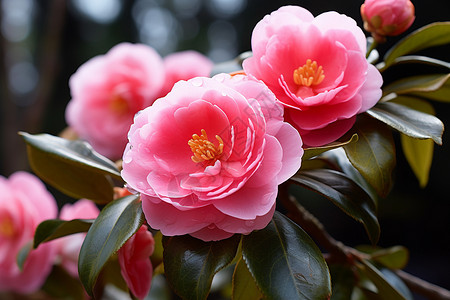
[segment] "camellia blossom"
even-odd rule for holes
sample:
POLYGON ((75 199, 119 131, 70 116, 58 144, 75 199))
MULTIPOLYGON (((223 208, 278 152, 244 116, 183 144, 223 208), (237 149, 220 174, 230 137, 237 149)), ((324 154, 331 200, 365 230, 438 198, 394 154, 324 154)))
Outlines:
POLYGON ((247 234, 256 229, 265 228, 274 214, 278 185, 292 176, 299 169, 303 152, 301 139, 297 131, 289 124, 283 121, 283 107, 276 102, 273 93, 262 83, 241 75, 233 76, 220 74, 210 78, 199 77, 176 83, 172 91, 136 116, 129 133, 129 142, 124 153, 122 176, 129 186, 141 194, 143 210, 148 223, 152 228, 161 230, 162 234, 168 236, 190 234, 205 241, 226 239, 236 233, 247 234))
POLYGON ((410 0, 366 0, 361 6, 361 13, 364 23, 364 28, 368 31, 372 33, 372 35, 377 41, 382 42, 385 40, 385 36, 396 36, 407 30, 413 22, 415 18, 415 10, 414 6, 410 0))
POLYGON ((187 80, 196 77, 204 76, 208 77, 210 74, 213 67, 213 62, 206 56, 196 51, 189 50, 173 53, 168 55, 163 59, 166 76, 165 77, 164 85, 160 93, 161 97, 165 96, 172 88, 175 83, 181 80, 187 80))
POLYGON ((285 107, 285 119, 298 129, 305 145, 310 146, 320 146, 336 140, 349 130, 355 122, 356 115, 365 111, 375 105, 381 96, 382 77, 377 69, 366 61, 366 37, 353 19, 335 12, 326 12, 315 18, 308 10, 297 6, 285 6, 266 16, 257 24, 252 33, 252 46, 253 56, 242 62, 245 72, 264 82, 275 94, 277 98, 285 107))
POLYGON ((31 250, 27 257, 22 270, 20 270, 17 264, 17 256, 20 250, 28 243, 32 243, 35 230, 39 223, 47 219, 52 219, 56 217, 57 213, 57 206, 54 198, 46 189, 43 183, 35 176, 25 172, 16 172, 8 178, 0 176, 0 274, 0 291, 12 291, 22 293, 29 293, 37 291, 45 281, 51 270, 55 256, 55 250, 52 243, 46 243, 39 245, 37 249, 31 250))
POLYGON ((146 225, 142 225, 138 231, 118 250, 118 258, 121 270, 121 273, 124 279, 131 291, 137 298, 142 299, 146 297, 150 290, 153 271, 153 269, 150 257, 153 254, 155 242, 152 235, 148 230, 146 225))
MULTIPOLYGON (((78 233, 57 239, 55 242, 58 246, 58 253, 61 260, 61 265, 74 277, 78 277, 78 258, 81 247, 82 244, 86 235, 85 233, 78 233)), ((94 219, 99 215, 99 210, 92 201, 85 199, 81 199, 72 204, 69 203, 64 205, 61 209, 59 219, 63 220, 84 219, 94 219)))
POLYGON ((162 59, 154 49, 142 44, 121 43, 112 48, 107 54, 94 57, 81 66, 70 79, 69 84, 72 97, 66 109, 66 118, 67 122, 81 138, 87 140, 96 151, 112 159, 120 158, 127 142, 127 134, 135 113, 153 103, 159 94, 164 82, 164 68, 162 59))

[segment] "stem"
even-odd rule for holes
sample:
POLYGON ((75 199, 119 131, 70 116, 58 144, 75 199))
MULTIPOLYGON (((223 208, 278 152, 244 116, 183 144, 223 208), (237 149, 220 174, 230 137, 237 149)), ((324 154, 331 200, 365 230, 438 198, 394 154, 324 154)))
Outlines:
POLYGON ((423 280, 410 274, 400 270, 395 271, 397 276, 401 278, 411 291, 424 296, 431 300, 446 300, 450 299, 450 291, 438 286, 423 280))

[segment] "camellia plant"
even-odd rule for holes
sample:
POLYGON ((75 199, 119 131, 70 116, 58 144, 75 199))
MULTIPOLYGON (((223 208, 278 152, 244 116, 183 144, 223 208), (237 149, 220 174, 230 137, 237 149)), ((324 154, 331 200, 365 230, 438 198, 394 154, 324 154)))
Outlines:
MULTIPOLYGON (((450 293, 444 289, 424 282, 402 271, 408 261, 408 250, 403 246, 377 247, 381 229, 377 217, 378 199, 389 195, 397 155, 393 135, 399 134, 403 153, 422 186, 427 184, 434 144, 442 144, 444 125, 434 114, 432 101, 449 101, 450 67, 448 62, 416 54, 423 49, 450 44, 450 22, 433 23, 404 36, 381 58, 375 48, 389 36, 397 36, 406 30, 414 20, 414 7, 410 1, 368 0, 361 8, 365 29, 374 36, 368 38, 352 18, 335 12, 326 12, 314 17, 307 9, 297 6, 285 6, 265 16, 253 29, 250 51, 231 61, 215 65, 204 56, 194 51, 175 53, 163 59, 150 46, 125 43, 115 46, 107 53, 91 59, 78 69, 69 81, 72 98, 65 113, 70 128, 60 137, 43 134, 20 133, 26 143, 30 165, 42 180, 79 201, 65 208, 58 219, 53 211, 35 218, 33 243, 12 244, 18 255, 18 266, 0 274, 0 288, 7 290, 6 282, 15 282, 28 269, 36 269, 54 255, 56 267, 41 276, 48 276, 46 286, 75 298, 91 296, 98 299, 110 291, 122 291, 140 299, 170 299, 170 295, 158 295, 164 285, 182 299, 207 299, 215 278, 226 278, 222 292, 233 299, 413 299, 412 291, 447 300, 450 293), (320 194, 364 227, 371 245, 352 248, 334 239, 315 216, 302 206, 304 199, 291 191, 294 185, 320 194), (406 75, 384 83, 384 72, 399 64, 426 65, 437 70, 431 74, 406 75), (38 260, 42 252, 47 260, 38 260)), ((14 208, 0 210, 0 237, 5 241, 12 237, 16 220, 14 208)), ((45 278, 39 278, 29 290, 14 284, 10 290, 21 293, 39 289, 45 278)), ((21 174, 9 180, 14 182, 20 179, 21 174)))

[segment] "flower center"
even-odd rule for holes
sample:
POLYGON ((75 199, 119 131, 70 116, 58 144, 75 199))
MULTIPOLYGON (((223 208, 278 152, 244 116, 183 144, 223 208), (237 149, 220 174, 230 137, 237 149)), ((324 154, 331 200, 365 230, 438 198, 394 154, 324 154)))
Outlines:
POLYGON ((0 221, 0 235, 6 237, 10 237, 14 235, 15 233, 14 227, 11 219, 7 217, 0 221))
POLYGON ((217 148, 212 142, 208 140, 208 137, 205 130, 203 128, 201 131, 201 136, 194 134, 192 135, 192 139, 189 140, 188 143, 194 155, 191 158, 193 162, 197 163, 209 160, 214 160, 218 158, 223 152, 224 143, 220 136, 216 135, 215 137, 218 141, 219 144, 217 148))
POLYGON ((311 61, 311 59, 307 59, 306 64, 294 71, 293 76, 294 81, 297 85, 309 87, 311 86, 320 84, 324 80, 325 76, 323 71, 322 66, 318 66, 316 61, 311 61))
POLYGON ((128 104, 126 100, 118 94, 114 94, 111 98, 111 100, 109 106, 112 111, 118 113, 123 113, 127 111, 128 109, 128 104))

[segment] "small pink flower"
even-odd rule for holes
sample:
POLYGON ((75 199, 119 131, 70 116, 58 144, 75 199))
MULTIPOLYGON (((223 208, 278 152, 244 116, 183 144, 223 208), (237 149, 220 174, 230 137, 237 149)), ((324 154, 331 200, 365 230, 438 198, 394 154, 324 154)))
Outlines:
POLYGON ((112 48, 107 54, 95 57, 84 64, 71 77, 69 82, 72 98, 66 110, 66 121, 79 135, 83 139, 87 140, 100 153, 112 159, 120 158, 127 142, 126 135, 132 122, 134 114, 140 110, 152 104, 159 94, 164 82, 164 68, 162 59, 155 50, 145 45, 137 44, 122 43, 112 48))
POLYGON ((366 0, 364 4, 361 5, 361 13, 364 23, 364 28, 368 31, 372 33, 372 35, 377 41, 382 42, 385 40, 385 36, 396 36, 407 30, 413 22, 415 18, 415 10, 414 6, 410 0, 366 0))
POLYGON ((301 139, 297 131, 283 120, 283 108, 275 100, 275 96, 264 84, 241 75, 233 76, 220 74, 210 78, 199 77, 178 82, 167 96, 159 99, 150 107, 137 114, 129 133, 129 143, 124 153, 122 175, 129 187, 141 193, 143 210, 149 225, 168 236, 190 234, 205 241, 226 239, 236 233, 247 234, 254 230, 264 228, 272 218, 279 184, 287 180, 299 169, 303 152, 301 139))
POLYGON ((381 98, 382 77, 376 68, 366 61, 366 40, 364 34, 353 19, 335 12, 327 12, 315 17, 306 9, 296 6, 285 6, 264 17, 254 28, 252 36, 252 46, 253 56, 244 61, 243 66, 246 73, 253 76, 267 84, 285 108, 285 119, 297 128, 305 145, 312 146, 323 145, 336 140, 351 128, 357 115, 372 107, 381 98))
MULTIPOLYGON (((78 277, 78 258, 81 247, 82 244, 86 235, 85 233, 78 233, 58 239, 54 242, 57 243, 62 266, 74 277, 78 277)), ((59 219, 63 220, 84 219, 94 219, 99 215, 99 210, 92 201, 86 199, 82 199, 72 204, 65 204, 61 209, 59 219)))
POLYGON ((38 178, 26 172, 16 172, 7 179, 4 177, 0 176, 0 291, 12 291, 22 293, 30 293, 38 290, 42 285, 50 273, 55 256, 55 250, 52 243, 41 244, 37 249, 31 251, 26 260, 22 272, 18 267, 16 261, 17 255, 21 248, 28 243, 33 241, 34 232, 39 223, 47 219, 52 219, 56 217, 57 211, 57 206, 55 200, 38 178))
POLYGON ((164 85, 160 93, 161 97, 165 96, 172 88, 174 84, 180 80, 187 80, 196 77, 204 76, 207 77, 209 76, 213 67, 213 63, 209 58, 198 52, 194 51, 181 51, 183 52, 178 52, 167 55, 164 59, 164 64, 166 75, 164 85))
POLYGON ((152 235, 148 230, 146 225, 144 225, 118 250, 118 258, 121 270, 121 273, 124 279, 131 291, 137 298, 142 299, 146 297, 150 290, 151 282, 153 271, 152 264, 150 258, 154 250, 154 240, 152 235))

